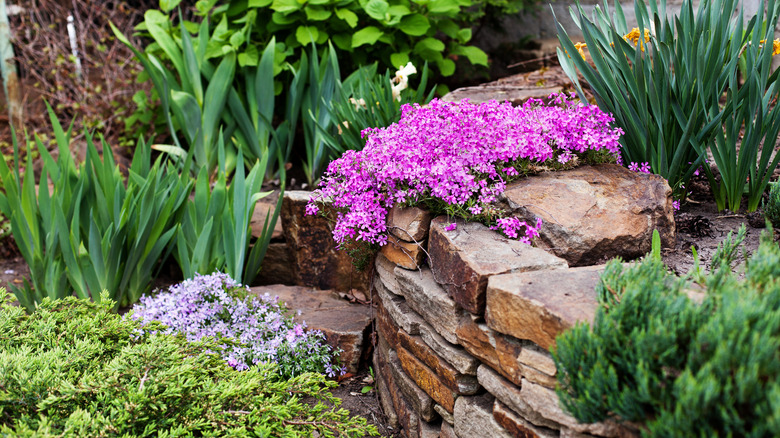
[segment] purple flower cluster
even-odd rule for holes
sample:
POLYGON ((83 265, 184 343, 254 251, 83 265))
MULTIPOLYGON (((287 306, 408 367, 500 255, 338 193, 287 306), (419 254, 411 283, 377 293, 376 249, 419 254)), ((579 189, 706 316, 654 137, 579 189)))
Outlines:
POLYGON ((229 365, 237 370, 247 370, 253 365, 263 362, 275 362, 284 378, 307 372, 327 373, 331 377, 343 371, 333 364, 334 354, 324 340, 324 335, 318 331, 305 331, 305 322, 301 324, 295 323, 287 310, 278 304, 278 297, 265 296, 259 297, 248 294, 248 289, 243 287, 226 274, 215 273, 210 275, 199 275, 169 288, 168 292, 160 292, 153 296, 143 296, 135 306, 131 317, 136 320, 159 321, 168 327, 165 333, 181 333, 190 341, 197 341, 205 337, 235 340, 223 346, 222 356, 229 365))
POLYGON ((651 173, 651 167, 649 163, 647 162, 638 163, 634 162, 631 162, 628 167, 628 169, 634 172, 647 173, 651 173))
POLYGON ((510 237, 521 238, 520 228, 525 227, 524 240, 529 240, 539 231, 533 225, 509 218, 500 219, 494 203, 505 188, 507 181, 518 177, 518 167, 525 163, 570 163, 576 155, 589 151, 606 150, 616 155, 620 147, 618 140, 623 131, 610 125, 615 119, 594 105, 578 104, 561 95, 553 95, 549 106, 533 98, 520 107, 494 101, 482 104, 452 103, 434 100, 424 107, 403 105, 401 121, 386 128, 370 128, 362 131, 367 140, 364 150, 347 152, 328 166, 319 189, 314 192, 307 207, 307 214, 317 214, 317 203, 330 203, 337 211, 334 239, 340 245, 353 240, 385 245, 387 238, 385 221, 389 210, 396 203, 416 203, 433 200, 460 207, 464 214, 478 217, 510 237))

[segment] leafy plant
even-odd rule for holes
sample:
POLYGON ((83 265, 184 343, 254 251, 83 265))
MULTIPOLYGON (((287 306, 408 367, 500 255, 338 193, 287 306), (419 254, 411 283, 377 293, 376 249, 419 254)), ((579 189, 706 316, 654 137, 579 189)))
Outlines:
POLYGON ((735 0, 708 0, 700 2, 695 14, 691 0, 683 0, 680 13, 670 20, 666 12, 666 0, 636 0, 634 7, 638 27, 630 34, 620 2, 614 2, 614 13, 610 19, 606 3, 603 9, 596 7, 593 20, 588 19, 579 4, 570 11, 576 25, 582 33, 595 68, 577 54, 583 45, 575 45, 558 21, 558 37, 562 47, 558 52, 558 60, 584 100, 584 93, 577 77, 578 70, 587 82, 602 110, 614 114, 617 124, 626 132, 621 141, 623 162, 649 162, 653 172, 662 175, 678 193, 684 194, 684 186, 705 158, 706 147, 720 128, 722 113, 717 104, 735 71, 744 42, 740 38, 752 31, 756 21, 754 17, 745 27, 735 0))
MULTIPOLYGON (((160 98, 163 112, 167 119, 169 129, 178 149, 162 148, 168 151, 177 151, 180 156, 187 154, 176 134, 178 128, 184 136, 188 146, 193 151, 196 167, 207 167, 210 171, 215 168, 217 159, 216 146, 221 129, 220 122, 228 100, 235 74, 236 64, 235 53, 231 52, 224 54, 217 67, 207 64, 202 60, 206 44, 201 41, 196 52, 190 34, 183 27, 180 34, 181 48, 166 31, 171 25, 159 15, 147 10, 145 24, 173 66, 177 76, 153 55, 145 55, 138 51, 122 33, 112 25, 115 36, 132 50, 149 75, 160 98)), ((204 21, 201 26, 203 35, 208 36, 208 21, 204 21)), ((230 136, 232 129, 224 129, 224 135, 230 136)), ((229 125, 223 128, 234 128, 229 125)))
MULTIPOLYGON (((232 367, 238 370, 245 370, 269 362, 276 363, 279 374, 284 378, 289 378, 308 372, 323 373, 333 377, 345 371, 337 365, 339 351, 334 352, 326 343, 323 332, 305 330, 305 323, 295 323, 290 310, 270 296, 254 296, 227 274, 216 273, 208 275, 198 275, 153 296, 144 296, 134 308, 132 319, 147 321, 160 321, 168 327, 164 332, 168 334, 181 333, 190 341, 198 341, 206 337, 234 340, 238 345, 226 347, 221 353, 224 360, 232 367)), ((150 330, 158 330, 154 325, 150 330)))
MULTIPOLYGON (((737 68, 730 73, 723 118, 724 130, 716 130, 715 142, 709 145, 720 175, 720 181, 716 180, 708 165, 703 167, 720 211, 726 208, 736 213, 739 209, 743 194, 747 193, 747 211, 751 212, 757 209, 764 191, 780 159, 780 154, 772 157, 780 130, 780 109, 775 103, 780 95, 780 70, 772 70, 773 44, 762 44, 773 40, 774 25, 763 33, 755 29, 743 48, 740 59, 745 68, 744 84, 740 87, 737 68), (741 144, 737 151, 737 143, 741 144)), ((780 17, 780 3, 770 0, 767 6, 769 22, 776 23, 780 17)), ((750 21, 764 22, 764 4, 758 8, 758 15, 750 21)))
POLYGON ((102 142, 103 159, 98 153, 91 135, 85 133, 87 152, 85 164, 77 166, 69 150, 71 130, 63 130, 50 107, 49 113, 59 152, 56 162, 37 136, 35 141, 43 163, 39 187, 36 192, 32 161, 28 154, 24 179, 19 172, 18 146, 14 136, 14 172, 4 162, 0 164, 0 177, 6 193, 0 195, 0 209, 11 221, 13 235, 31 271, 32 286, 25 282, 22 290, 12 286, 13 291, 22 305, 31 310, 46 297, 63 298, 74 293, 81 298, 100 299, 102 291, 107 290, 117 305, 129 305, 150 287, 154 267, 167 255, 165 251, 176 230, 176 222, 181 208, 190 191, 190 182, 181 180, 175 168, 164 166, 159 159, 151 166, 148 150, 142 142, 133 160, 126 184, 114 161, 110 147, 102 142))
POLYGON ((194 343, 179 335, 160 334, 166 328, 157 322, 144 326, 138 321, 111 313, 112 303, 106 294, 100 304, 70 297, 60 300, 44 299, 31 315, 11 304, 6 292, 0 288, 0 385, 0 435, 49 437, 62 436, 309 436, 314 435, 359 437, 378 434, 375 427, 367 425, 365 419, 338 408, 340 402, 326 390, 335 385, 320 374, 305 373, 288 380, 281 379, 273 365, 258 366, 239 373, 226 365, 220 355, 226 342, 205 337, 194 343), (312 403, 302 402, 303 397, 312 398, 312 403))
POLYGON ((387 127, 401 119, 401 106, 414 103, 427 104, 433 97, 435 89, 431 89, 429 93, 425 95, 429 74, 427 63, 423 67, 420 82, 417 91, 410 90, 406 92, 400 88, 401 76, 398 72, 395 78, 390 76, 389 68, 384 75, 377 75, 377 63, 363 67, 354 72, 342 82, 330 107, 331 117, 338 125, 338 134, 334 135, 323 129, 322 131, 326 142, 334 156, 340 156, 347 150, 361 150, 366 144, 361 132, 367 128, 387 127), (394 85, 394 78, 399 84, 394 85))
POLYGON ((780 227, 780 185, 776 182, 770 185, 769 195, 767 201, 763 207, 765 216, 772 224, 775 227, 780 227))
MULTIPOLYGON (((274 36, 283 47, 282 51, 292 64, 296 65, 303 54, 305 47, 312 43, 324 46, 329 39, 341 52, 348 52, 351 64, 345 66, 351 71, 378 59, 383 66, 397 68, 411 61, 421 66, 425 61, 436 65, 437 70, 444 76, 452 75, 456 67, 454 58, 463 57, 473 64, 487 66, 487 56, 481 49, 468 44, 472 36, 472 26, 486 13, 487 5, 511 8, 518 2, 487 2, 479 0, 440 0, 429 2, 410 2, 395 0, 361 0, 300 2, 287 0, 236 2, 209 0, 196 3, 196 14, 218 23, 210 39, 209 49, 205 55, 207 59, 220 58, 225 50, 236 51, 240 66, 256 66, 259 59, 258 45, 263 46, 274 36)), ((170 14, 179 2, 161 2, 162 14, 170 14)), ((185 22, 192 33, 197 25, 185 22)), ((140 25, 138 31, 148 31, 145 25, 140 25)), ((280 58, 276 66, 281 67, 285 58, 280 58)))
POLYGON ((745 231, 744 225, 736 237, 729 236, 714 254, 710 274, 700 276, 707 293, 699 304, 686 295, 691 286, 687 278, 679 278, 669 273, 659 257, 647 257, 639 263, 628 267, 617 259, 608 264, 597 288, 600 304, 593 325, 579 324, 558 337, 553 355, 559 371, 560 395, 563 407, 583 423, 611 418, 640 422, 645 425, 643 436, 719 436, 727 433, 736 436, 776 436, 780 431, 780 424, 772 414, 780 403, 780 370, 778 354, 780 343, 780 248, 772 241, 771 230, 763 235, 758 249, 746 263, 743 279, 731 269, 745 231))

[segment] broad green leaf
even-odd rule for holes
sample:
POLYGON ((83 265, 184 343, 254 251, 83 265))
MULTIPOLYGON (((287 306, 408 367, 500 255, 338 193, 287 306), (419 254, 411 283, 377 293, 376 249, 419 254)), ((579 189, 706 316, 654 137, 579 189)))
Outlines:
POLYGON ((326 20, 331 17, 332 11, 316 7, 306 6, 304 10, 306 15, 307 19, 314 21, 322 21, 326 20))
POLYGON ((437 29, 442 32, 449 37, 456 40, 459 30, 460 32, 460 27, 456 23, 450 19, 442 19, 437 22, 437 29))
POLYGON ((296 19, 296 14, 292 13, 282 12, 274 12, 272 15, 272 22, 280 25, 284 26, 295 23, 299 20, 296 19))
POLYGON ((462 44, 468 43, 471 40, 472 36, 472 30, 469 28, 463 28, 465 29, 460 29, 457 34, 457 40, 462 44))
POLYGON ((460 12, 460 7, 458 3, 454 0, 432 0, 428 2, 428 11, 432 14, 437 14, 441 15, 454 16, 460 12))
POLYGON ((422 53, 428 51, 441 52, 446 48, 443 42, 435 38, 428 37, 424 39, 417 42, 414 47, 414 52, 418 53, 422 53))
POLYGON ((215 28, 213 33, 210 38, 215 41, 223 42, 228 39, 229 29, 227 19, 227 17, 223 15, 221 20, 215 28))
POLYGON ((389 7, 388 12, 390 15, 395 16, 404 16, 408 15, 412 12, 411 11, 407 5, 406 5, 400 4, 402 5, 393 5, 389 7))
POLYGON ((202 118, 201 110, 194 96, 188 93, 172 89, 170 102, 180 128, 184 133, 190 145, 195 144, 197 135, 202 135, 201 116, 202 118))
POLYGON ((381 30, 374 26, 368 26, 355 33, 352 37, 352 48, 358 47, 367 44, 372 45, 384 34, 381 30))
POLYGON ((247 6, 250 8, 262 8, 271 5, 272 1, 273 0, 249 0, 247 6))
POLYGON ((239 66, 243 67, 248 66, 257 66, 259 58, 259 54, 255 45, 248 45, 243 52, 239 53, 237 59, 239 66))
POLYGON ((294 12, 300 10, 304 5, 296 0, 273 0, 271 7, 272 10, 283 13, 289 13, 294 12))
POLYGON ((418 14, 407 16, 402 19, 399 25, 400 30, 408 35, 415 36, 421 36, 426 34, 430 27, 430 23, 428 19, 422 15, 418 14))
POLYGON ((305 46, 313 42, 316 42, 319 36, 319 30, 314 26, 298 26, 295 33, 296 40, 303 46, 305 46))
POLYGON ((342 9, 340 8, 335 11, 337 17, 344 21, 352 28, 356 27, 358 22, 358 16, 353 12, 347 9, 342 9))
POLYGON ((352 34, 337 34, 332 36, 333 41, 338 48, 347 51, 352 51, 352 34))
POLYGON ((246 40, 245 36, 243 32, 236 32, 230 37, 229 41, 232 47, 237 48, 241 46, 246 40))
POLYGON ((368 15, 372 18, 376 20, 384 20, 389 8, 389 4, 384 0, 369 0, 367 4, 364 7, 364 9, 368 15))
POLYGON ((458 46, 452 53, 454 54, 466 56, 472 64, 479 65, 487 66, 488 60, 487 54, 479 48, 475 46, 458 46))
POLYGON ((390 56, 390 60, 393 66, 397 68, 400 68, 406 65, 409 61, 409 51, 406 51, 398 53, 392 53, 390 56))
POLYGON ((182 0, 160 0, 160 9, 167 13, 176 8, 181 1, 182 0))
POLYGON ((456 66, 454 61, 447 58, 437 62, 437 65, 442 75, 446 77, 451 75, 454 73, 456 66))

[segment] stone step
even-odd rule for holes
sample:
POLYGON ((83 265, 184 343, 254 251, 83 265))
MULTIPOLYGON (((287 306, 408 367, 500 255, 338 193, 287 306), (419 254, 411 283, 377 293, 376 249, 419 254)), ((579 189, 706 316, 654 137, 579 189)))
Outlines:
POLYGON ((364 305, 351 303, 340 298, 336 292, 328 290, 319 290, 308 287, 277 285, 252 287, 250 293, 260 296, 267 294, 279 297, 279 301, 285 303, 287 307, 296 313, 295 319, 298 323, 305 321, 309 330, 320 330, 325 334, 328 344, 343 351, 340 357, 342 365, 346 366, 348 372, 357 374, 364 351, 368 347, 372 318, 371 307, 364 305))

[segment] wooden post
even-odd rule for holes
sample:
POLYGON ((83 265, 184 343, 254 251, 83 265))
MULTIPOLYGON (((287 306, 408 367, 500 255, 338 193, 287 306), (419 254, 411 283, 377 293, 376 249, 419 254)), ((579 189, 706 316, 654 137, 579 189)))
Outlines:
POLYGON ((14 50, 11 41, 11 35, 6 6, 6 0, 0 0, 0 72, 3 78, 3 84, 9 116, 9 122, 14 129, 19 133, 23 129, 22 124, 22 111, 21 92, 18 73, 16 66, 14 50))

